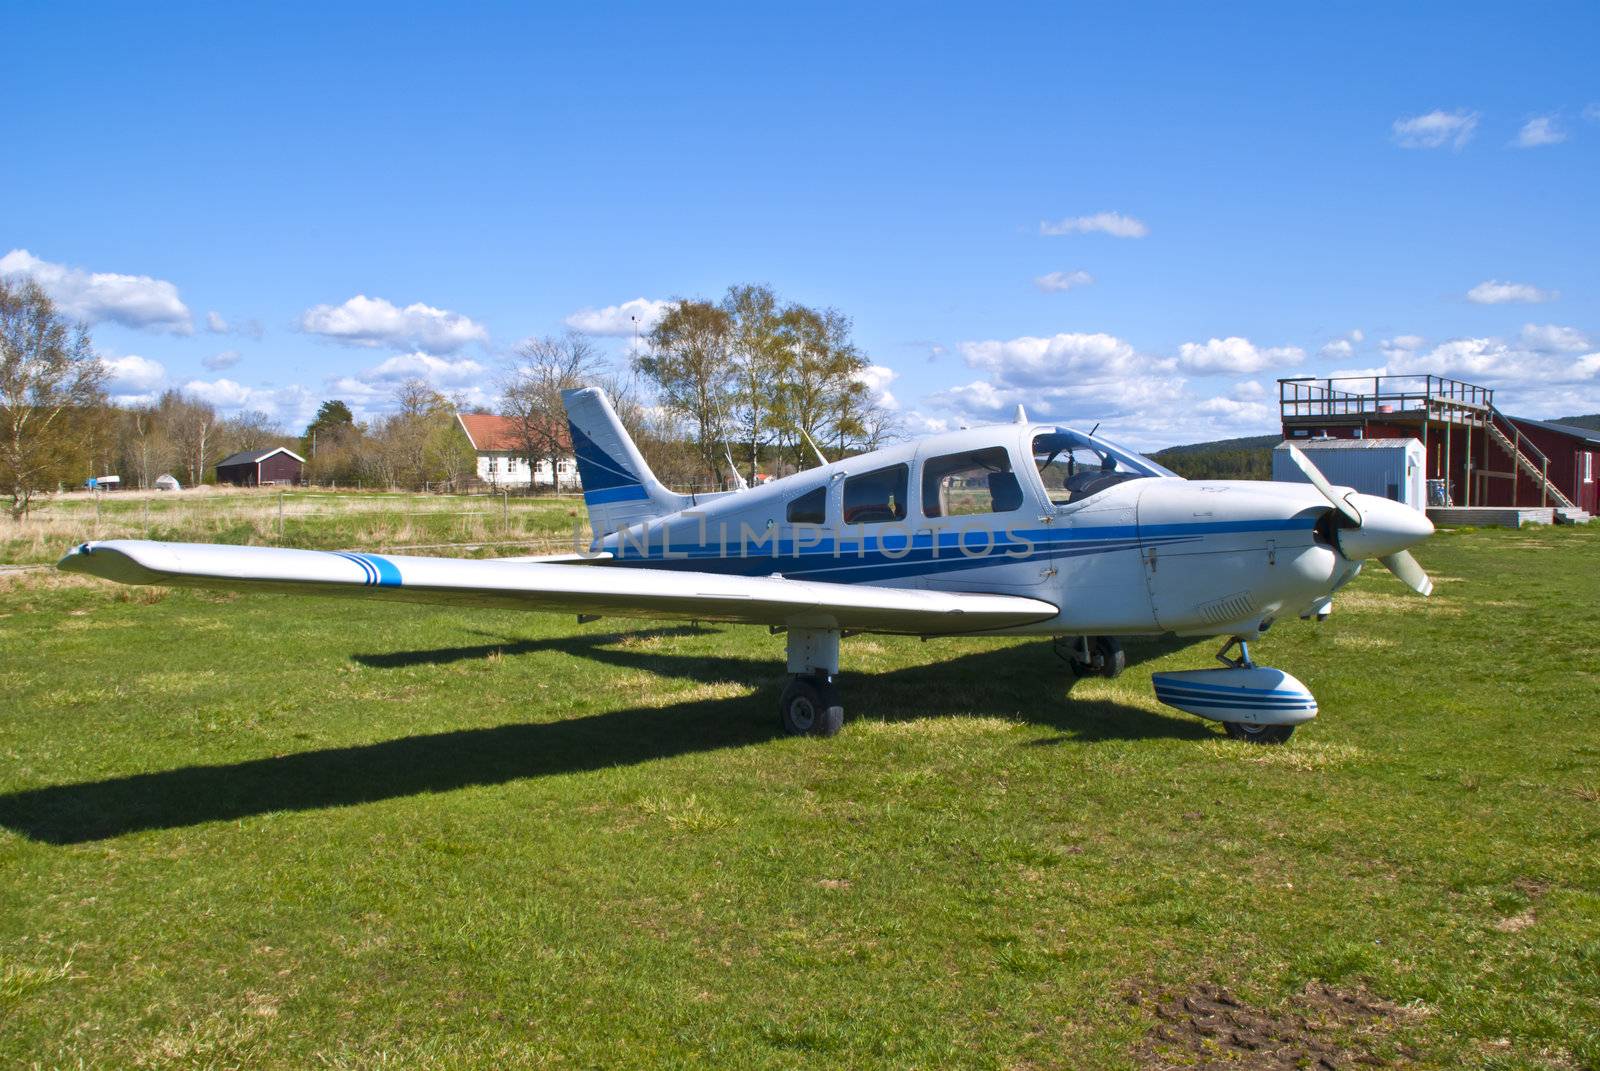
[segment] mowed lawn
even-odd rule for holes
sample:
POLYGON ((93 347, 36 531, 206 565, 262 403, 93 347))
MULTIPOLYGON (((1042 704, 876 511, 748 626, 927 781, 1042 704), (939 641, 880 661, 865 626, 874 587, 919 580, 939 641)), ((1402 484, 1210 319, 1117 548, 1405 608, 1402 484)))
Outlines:
POLYGON ((1281 622, 1254 651, 1312 686, 1324 713, 1283 748, 1252 747, 1152 700, 1150 672, 1210 665, 1215 640, 1134 644, 1122 678, 1075 682, 1044 641, 846 639, 846 729, 834 740, 782 738, 776 726, 784 641, 759 628, 680 626, 288 597, 163 593, 35 572, 0 578, 0 1066, 217 1067, 1121 1067, 1206 1064, 1232 1043, 1180 1008, 1190 994, 1233 1004, 1269 1041, 1330 994, 1381 1010, 1326 1024, 1328 1065, 1600 1067, 1600 527, 1441 533, 1417 552, 1439 586, 1435 599, 1414 598, 1375 564, 1339 597, 1328 623, 1281 622))

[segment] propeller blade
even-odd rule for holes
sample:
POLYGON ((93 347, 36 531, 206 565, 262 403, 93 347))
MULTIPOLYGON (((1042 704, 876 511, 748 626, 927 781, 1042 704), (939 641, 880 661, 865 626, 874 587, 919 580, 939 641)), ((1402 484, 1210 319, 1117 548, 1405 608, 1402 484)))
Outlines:
POLYGON ((1411 589, 1424 596, 1429 596, 1434 588, 1431 580, 1411 553, 1407 550, 1402 550, 1378 559, 1386 568, 1411 589))
POLYGON ((1290 458, 1306 477, 1308 481, 1320 491, 1328 501, 1358 528, 1362 523, 1362 517, 1355 507, 1344 498, 1337 495, 1333 486, 1297 447, 1290 445, 1288 451, 1290 458))

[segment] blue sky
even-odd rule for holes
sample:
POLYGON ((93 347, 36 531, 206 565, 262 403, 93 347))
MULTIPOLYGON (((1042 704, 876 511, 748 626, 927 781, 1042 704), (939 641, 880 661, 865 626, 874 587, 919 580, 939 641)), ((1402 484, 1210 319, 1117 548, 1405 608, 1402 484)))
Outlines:
MULTIPOLYGON (((1530 5, 1001 6, 852 6, 755 10, 749 6, 209 5, 12 7, 2 123, 11 164, 0 171, 0 271, 34 273, 87 319, 125 397, 180 385, 230 408, 265 408, 293 426, 329 395, 381 412, 398 378, 421 371, 441 387, 487 401, 495 369, 522 338, 576 325, 628 334, 626 301, 646 317, 672 296, 716 296, 731 282, 768 282, 784 297, 843 309, 910 430, 1006 415, 1019 399, 1040 415, 1094 422, 1141 446, 1274 430, 1276 376, 1356 369, 1439 372, 1497 386, 1508 408, 1541 417, 1600 410, 1600 64, 1600 6, 1530 5)), ((620 359, 627 337, 598 336, 620 359)))

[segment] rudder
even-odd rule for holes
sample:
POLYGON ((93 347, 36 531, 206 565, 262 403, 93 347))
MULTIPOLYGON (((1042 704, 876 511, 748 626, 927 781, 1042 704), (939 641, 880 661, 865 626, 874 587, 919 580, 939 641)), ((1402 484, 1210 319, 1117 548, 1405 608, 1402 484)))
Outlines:
POLYGON ((592 387, 564 390, 561 395, 568 416, 569 432, 592 528, 598 538, 642 521, 680 511, 690 503, 687 498, 667 490, 654 475, 620 421, 604 392, 592 387))

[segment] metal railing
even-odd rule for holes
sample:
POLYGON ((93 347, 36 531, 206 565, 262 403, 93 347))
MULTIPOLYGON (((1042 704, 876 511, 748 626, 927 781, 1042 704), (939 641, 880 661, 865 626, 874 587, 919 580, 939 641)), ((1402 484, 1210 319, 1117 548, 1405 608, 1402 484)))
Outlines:
POLYGON ((1488 412, 1493 406, 1493 389, 1432 374, 1415 374, 1279 379, 1281 417, 1337 417, 1410 411, 1460 408, 1488 412))

